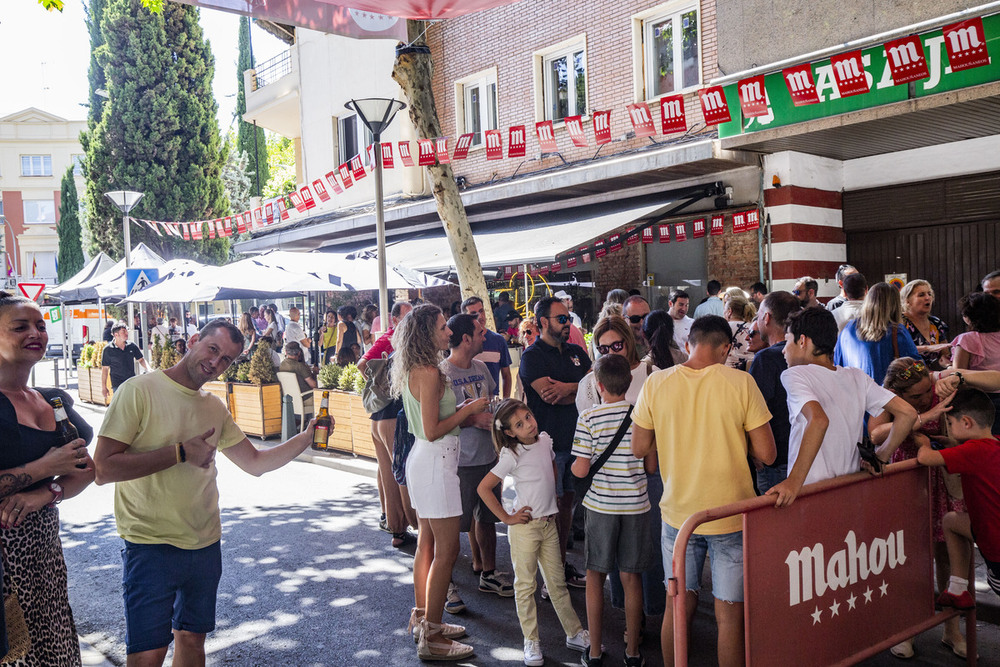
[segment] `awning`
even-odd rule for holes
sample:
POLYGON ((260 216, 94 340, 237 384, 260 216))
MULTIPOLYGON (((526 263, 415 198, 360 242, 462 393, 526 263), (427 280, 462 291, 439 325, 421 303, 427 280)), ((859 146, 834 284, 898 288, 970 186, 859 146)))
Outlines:
MULTIPOLYGON (((477 225, 473 233, 481 264, 485 267, 527 264, 549 264, 555 261, 557 255, 574 250, 593 239, 625 225, 658 217, 675 204, 675 199, 629 208, 622 208, 616 203, 522 217, 488 225, 477 225)), ((429 233, 414 236, 387 246, 387 260, 392 263, 429 272, 450 270, 454 265, 448 241, 443 233, 429 233)))

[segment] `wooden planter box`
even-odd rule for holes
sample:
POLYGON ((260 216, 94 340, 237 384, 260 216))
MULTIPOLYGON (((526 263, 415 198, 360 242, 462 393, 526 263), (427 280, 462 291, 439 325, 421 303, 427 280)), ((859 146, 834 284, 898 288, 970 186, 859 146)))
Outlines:
POLYGON ((228 410, 232 413, 233 411, 231 395, 231 387, 233 383, 229 383, 221 381, 211 381, 204 384, 202 388, 208 393, 218 396, 226 406, 228 410))
POLYGON ((99 366, 98 368, 78 368, 78 392, 80 400, 89 403, 107 406, 110 402, 111 396, 109 385, 109 396, 107 400, 105 399, 101 388, 102 376, 102 370, 99 366))
MULTIPOLYGON (((343 391, 337 390, 330 390, 330 413, 335 421, 334 430, 328 442, 328 449, 349 453, 354 453, 351 423, 351 406, 349 400, 350 395, 343 391)), ((322 399, 321 394, 318 398, 314 398, 314 403, 317 407, 322 399)))
POLYGON ((282 396, 280 384, 276 383, 258 386, 253 384, 231 383, 231 408, 233 419, 245 434, 264 438, 281 434, 281 402, 282 396))
POLYGON ((368 457, 374 459, 376 455, 371 434, 371 420, 363 405, 361 396, 357 394, 348 394, 351 411, 351 429, 353 440, 353 450, 355 455, 368 457))

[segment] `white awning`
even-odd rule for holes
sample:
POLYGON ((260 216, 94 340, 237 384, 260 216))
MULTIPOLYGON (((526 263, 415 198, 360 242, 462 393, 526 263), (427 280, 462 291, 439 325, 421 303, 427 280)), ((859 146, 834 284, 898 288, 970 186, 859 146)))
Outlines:
MULTIPOLYGON (((576 249, 593 239, 632 222, 653 218, 676 203, 676 201, 660 202, 639 207, 611 210, 595 206, 585 209, 594 213, 584 216, 574 210, 521 218, 475 229, 473 233, 481 264, 486 267, 527 264, 549 264, 555 261, 556 256, 576 249)), ((454 265, 451 249, 444 233, 419 235, 393 243, 387 247, 388 262, 424 271, 435 272, 451 269, 454 265)))

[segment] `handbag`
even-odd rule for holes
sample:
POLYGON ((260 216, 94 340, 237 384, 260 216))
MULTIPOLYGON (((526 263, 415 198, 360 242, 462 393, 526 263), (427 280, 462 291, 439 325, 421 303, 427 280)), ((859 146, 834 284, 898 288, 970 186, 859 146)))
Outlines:
POLYGON ((392 403, 392 398, 390 394, 390 387, 391 379, 389 374, 391 359, 387 353, 383 352, 382 357, 369 360, 366 365, 364 373, 365 383, 362 394, 362 401, 364 408, 370 415, 382 410, 392 403))
POLYGON ((581 478, 574 475, 574 488, 577 498, 582 499, 589 490, 595 476, 614 452, 624 437, 631 424, 631 416, 634 406, 630 405, 626 414, 614 437, 608 446, 591 466, 586 476, 581 478))
POLYGON ((21 605, 7 570, 6 561, 6 554, 4 549, 3 557, 4 573, 3 577, 5 630, 7 641, 8 652, 0 659, 0 664, 8 664, 13 663, 25 657, 29 652, 31 645, 30 635, 21 605))

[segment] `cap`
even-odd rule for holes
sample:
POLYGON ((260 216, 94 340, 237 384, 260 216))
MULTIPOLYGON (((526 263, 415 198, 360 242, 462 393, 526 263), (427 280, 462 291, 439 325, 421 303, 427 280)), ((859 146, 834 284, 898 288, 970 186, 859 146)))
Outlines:
POLYGON ((561 300, 571 299, 572 298, 568 293, 562 290, 555 292, 554 297, 561 300))

